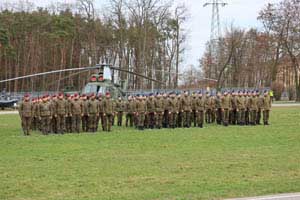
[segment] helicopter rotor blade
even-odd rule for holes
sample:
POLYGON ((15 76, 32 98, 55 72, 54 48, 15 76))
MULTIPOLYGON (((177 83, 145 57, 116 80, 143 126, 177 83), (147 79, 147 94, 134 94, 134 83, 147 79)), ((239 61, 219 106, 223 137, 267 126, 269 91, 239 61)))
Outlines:
POLYGON ((151 81, 159 83, 163 85, 165 84, 164 82, 160 81, 157 80, 146 76, 138 73, 123 69, 111 66, 110 67, 111 69, 116 70, 127 73, 135 75, 151 81))
MULTIPOLYGON (((100 65, 95 65, 97 66, 89 67, 73 68, 67 69, 57 70, 45 72, 39 73, 28 75, 23 76, 19 77, 12 78, 4 80, 0 80, 0 83, 8 82, 12 81, 17 80, 28 78, 39 76, 48 75, 57 73, 73 71, 88 70, 99 69, 100 65)), ((108 66, 106 63, 104 66, 108 66)))
POLYGON ((109 66, 110 68, 111 69, 120 71, 138 76, 151 81, 159 83, 163 85, 165 84, 164 82, 160 81, 157 80, 146 76, 138 73, 123 69, 115 67, 109 64, 97 64, 96 66, 84 67, 78 68, 74 68, 58 70, 51 71, 39 73, 28 75, 18 77, 2 80, 0 80, 0 83, 8 82, 17 80, 29 78, 34 77, 47 75, 64 72, 77 71, 86 71, 95 69, 99 69, 100 67, 109 66))

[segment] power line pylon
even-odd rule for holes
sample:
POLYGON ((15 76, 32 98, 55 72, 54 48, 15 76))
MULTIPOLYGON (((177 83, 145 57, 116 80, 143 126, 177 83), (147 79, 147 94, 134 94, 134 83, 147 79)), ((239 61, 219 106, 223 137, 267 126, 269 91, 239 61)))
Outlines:
MULTIPOLYGON (((218 55, 218 50, 219 40, 221 36, 220 17, 219 11, 220 6, 223 7, 224 7, 227 5, 229 5, 221 0, 210 0, 210 1, 205 3, 203 6, 204 7, 212 6, 211 28, 210 41, 209 50, 211 62, 212 65, 217 64, 216 62, 218 55)), ((209 69, 208 79, 209 78, 211 78, 211 69, 209 69)))

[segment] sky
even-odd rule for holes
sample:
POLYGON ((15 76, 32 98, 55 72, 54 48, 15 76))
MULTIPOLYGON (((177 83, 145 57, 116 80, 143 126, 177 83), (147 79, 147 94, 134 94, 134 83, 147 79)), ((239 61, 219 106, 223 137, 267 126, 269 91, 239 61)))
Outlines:
MULTIPOLYGON (((186 52, 184 56, 184 60, 183 65, 186 66, 192 65, 197 66, 199 65, 199 60, 203 54, 205 50, 205 44, 210 38, 211 11, 211 7, 203 7, 203 3, 210 2, 213 0, 175 0, 175 4, 180 4, 184 3, 188 9, 188 13, 189 17, 185 25, 184 29, 188 35, 186 45, 186 52)), ((228 5, 220 9, 220 21, 221 29, 225 30, 224 29, 232 24, 235 26, 247 29, 255 27, 255 28, 262 29, 262 25, 257 19, 259 12, 266 4, 271 3, 276 3, 281 0, 223 0, 223 2, 228 3, 228 5)), ((53 2, 73 3, 77 0, 34 0, 35 5, 44 6, 53 2)), ((101 7, 107 3, 107 0, 95 0, 98 8, 101 7)), ((0 0, 0 2, 8 0, 0 0)))

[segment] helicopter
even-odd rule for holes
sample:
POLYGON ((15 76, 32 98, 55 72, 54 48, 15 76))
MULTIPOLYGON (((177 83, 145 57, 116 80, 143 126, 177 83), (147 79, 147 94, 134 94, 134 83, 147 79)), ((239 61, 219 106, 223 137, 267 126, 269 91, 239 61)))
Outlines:
POLYGON ((159 84, 164 85, 165 83, 146 76, 138 73, 116 67, 110 64, 102 63, 103 64, 98 64, 94 66, 83 67, 79 68, 73 68, 58 70, 50 71, 22 76, 8 79, 4 80, 0 80, 0 84, 6 82, 18 80, 22 79, 26 79, 41 76, 46 76, 52 74, 60 73, 65 72, 77 72, 76 74, 86 71, 94 70, 98 70, 98 72, 92 74, 89 78, 87 83, 81 91, 65 91, 65 93, 78 93, 88 95, 92 94, 101 95, 105 95, 106 93, 110 93, 112 98, 115 99, 119 97, 123 97, 126 96, 126 87, 121 87, 121 85, 114 83, 112 79, 112 75, 111 71, 114 70, 123 72, 135 75, 148 80, 159 83, 159 84))
POLYGON ((18 99, 12 98, 11 98, 9 94, 7 94, 5 89, 3 89, 2 93, 1 91, 0 102, 0 109, 3 110, 6 108, 11 108, 15 106, 15 105, 18 101, 18 99))

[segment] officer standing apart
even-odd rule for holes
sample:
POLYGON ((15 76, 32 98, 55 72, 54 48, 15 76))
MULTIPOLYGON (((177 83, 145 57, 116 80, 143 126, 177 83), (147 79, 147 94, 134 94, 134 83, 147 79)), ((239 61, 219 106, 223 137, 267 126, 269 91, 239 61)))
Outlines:
POLYGON ((24 98, 23 102, 20 105, 19 110, 19 114, 22 121, 22 128, 25 136, 29 136, 30 134, 30 129, 32 120, 33 108, 31 101, 30 103, 30 99, 29 95, 25 95, 24 98))

